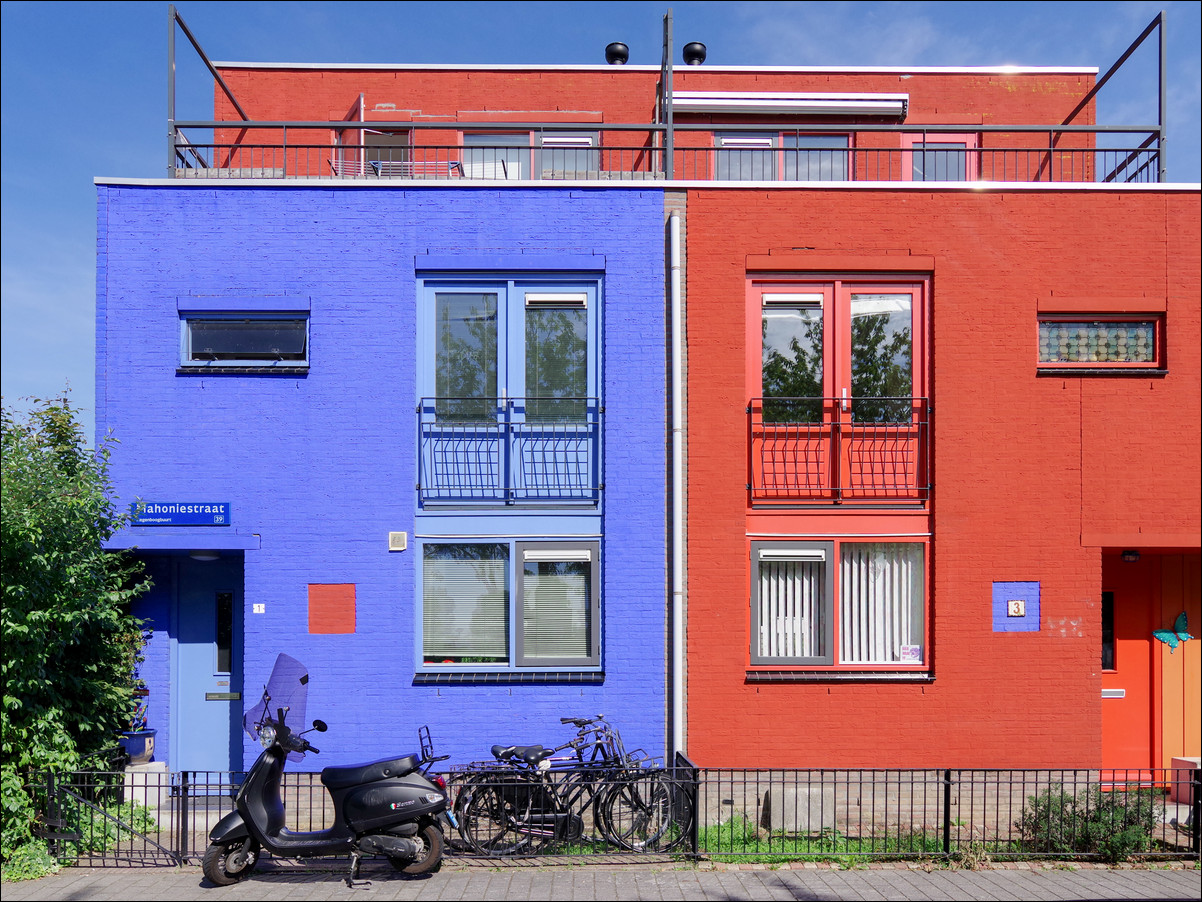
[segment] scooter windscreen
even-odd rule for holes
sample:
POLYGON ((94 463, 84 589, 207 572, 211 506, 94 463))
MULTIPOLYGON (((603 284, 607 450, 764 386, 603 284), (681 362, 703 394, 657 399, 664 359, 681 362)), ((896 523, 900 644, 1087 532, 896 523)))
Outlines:
POLYGON ((294 730, 304 730, 306 726, 306 707, 309 677, 305 665, 286 654, 280 653, 259 702, 245 713, 243 722, 244 730, 254 741, 259 739, 259 726, 266 722, 277 723, 279 708, 286 708, 286 724, 294 730))

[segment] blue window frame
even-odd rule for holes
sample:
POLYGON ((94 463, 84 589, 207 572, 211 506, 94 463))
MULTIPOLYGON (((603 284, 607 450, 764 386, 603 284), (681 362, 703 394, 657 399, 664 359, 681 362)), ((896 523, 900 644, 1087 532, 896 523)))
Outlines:
POLYGON ((461 540, 429 542, 422 545, 420 654, 418 667, 426 672, 594 669, 600 668, 600 545, 597 541, 488 539, 466 537, 461 540))
POLYGON ((189 313, 181 313, 181 366, 185 368, 307 368, 309 364, 309 319, 307 313, 189 313))
POLYGON ((427 279, 422 283, 419 319, 419 503, 517 504, 534 503, 597 504, 600 490, 600 408, 597 348, 599 286, 595 280, 481 279, 427 279))

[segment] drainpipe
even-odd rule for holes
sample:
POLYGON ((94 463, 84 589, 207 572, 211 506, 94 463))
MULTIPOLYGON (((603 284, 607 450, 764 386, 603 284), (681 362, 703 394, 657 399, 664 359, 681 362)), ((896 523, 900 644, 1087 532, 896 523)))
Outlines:
POLYGON ((671 603, 672 663, 671 694, 673 763, 676 754, 684 751, 682 739, 684 726, 684 664, 683 607, 684 603, 683 434, 683 406, 682 361, 683 351, 680 220, 678 213, 672 212, 669 217, 671 328, 672 466, 672 599, 671 603))

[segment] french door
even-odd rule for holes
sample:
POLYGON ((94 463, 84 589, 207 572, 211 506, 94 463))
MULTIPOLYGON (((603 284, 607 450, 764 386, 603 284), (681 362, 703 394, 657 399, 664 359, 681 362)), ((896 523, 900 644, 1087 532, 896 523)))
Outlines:
POLYGON ((560 285, 506 282, 489 284, 428 283, 421 399, 421 484, 423 501, 593 501, 598 487, 598 417, 595 342, 597 296, 595 284, 560 285))
POLYGON ((751 405, 753 499, 760 501, 922 501, 926 490, 925 321, 928 288, 924 281, 835 280, 819 282, 753 283, 753 301, 760 311, 759 368, 748 372, 749 383, 761 389, 751 405))

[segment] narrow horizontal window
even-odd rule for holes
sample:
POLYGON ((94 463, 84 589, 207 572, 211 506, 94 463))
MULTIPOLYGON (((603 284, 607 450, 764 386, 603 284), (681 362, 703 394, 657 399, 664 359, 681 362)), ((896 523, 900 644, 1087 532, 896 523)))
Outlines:
POLYGON ((1038 362, 1040 367, 1113 368, 1158 368, 1163 366, 1162 353, 1163 342, 1162 338, 1163 320, 1158 317, 1102 316, 1088 317, 1079 316, 1040 316, 1038 328, 1038 362))
POLYGON ((215 365, 262 367, 282 366, 295 367, 308 365, 308 318, 304 316, 262 315, 245 316, 231 315, 187 315, 182 320, 182 366, 208 366, 215 365))

